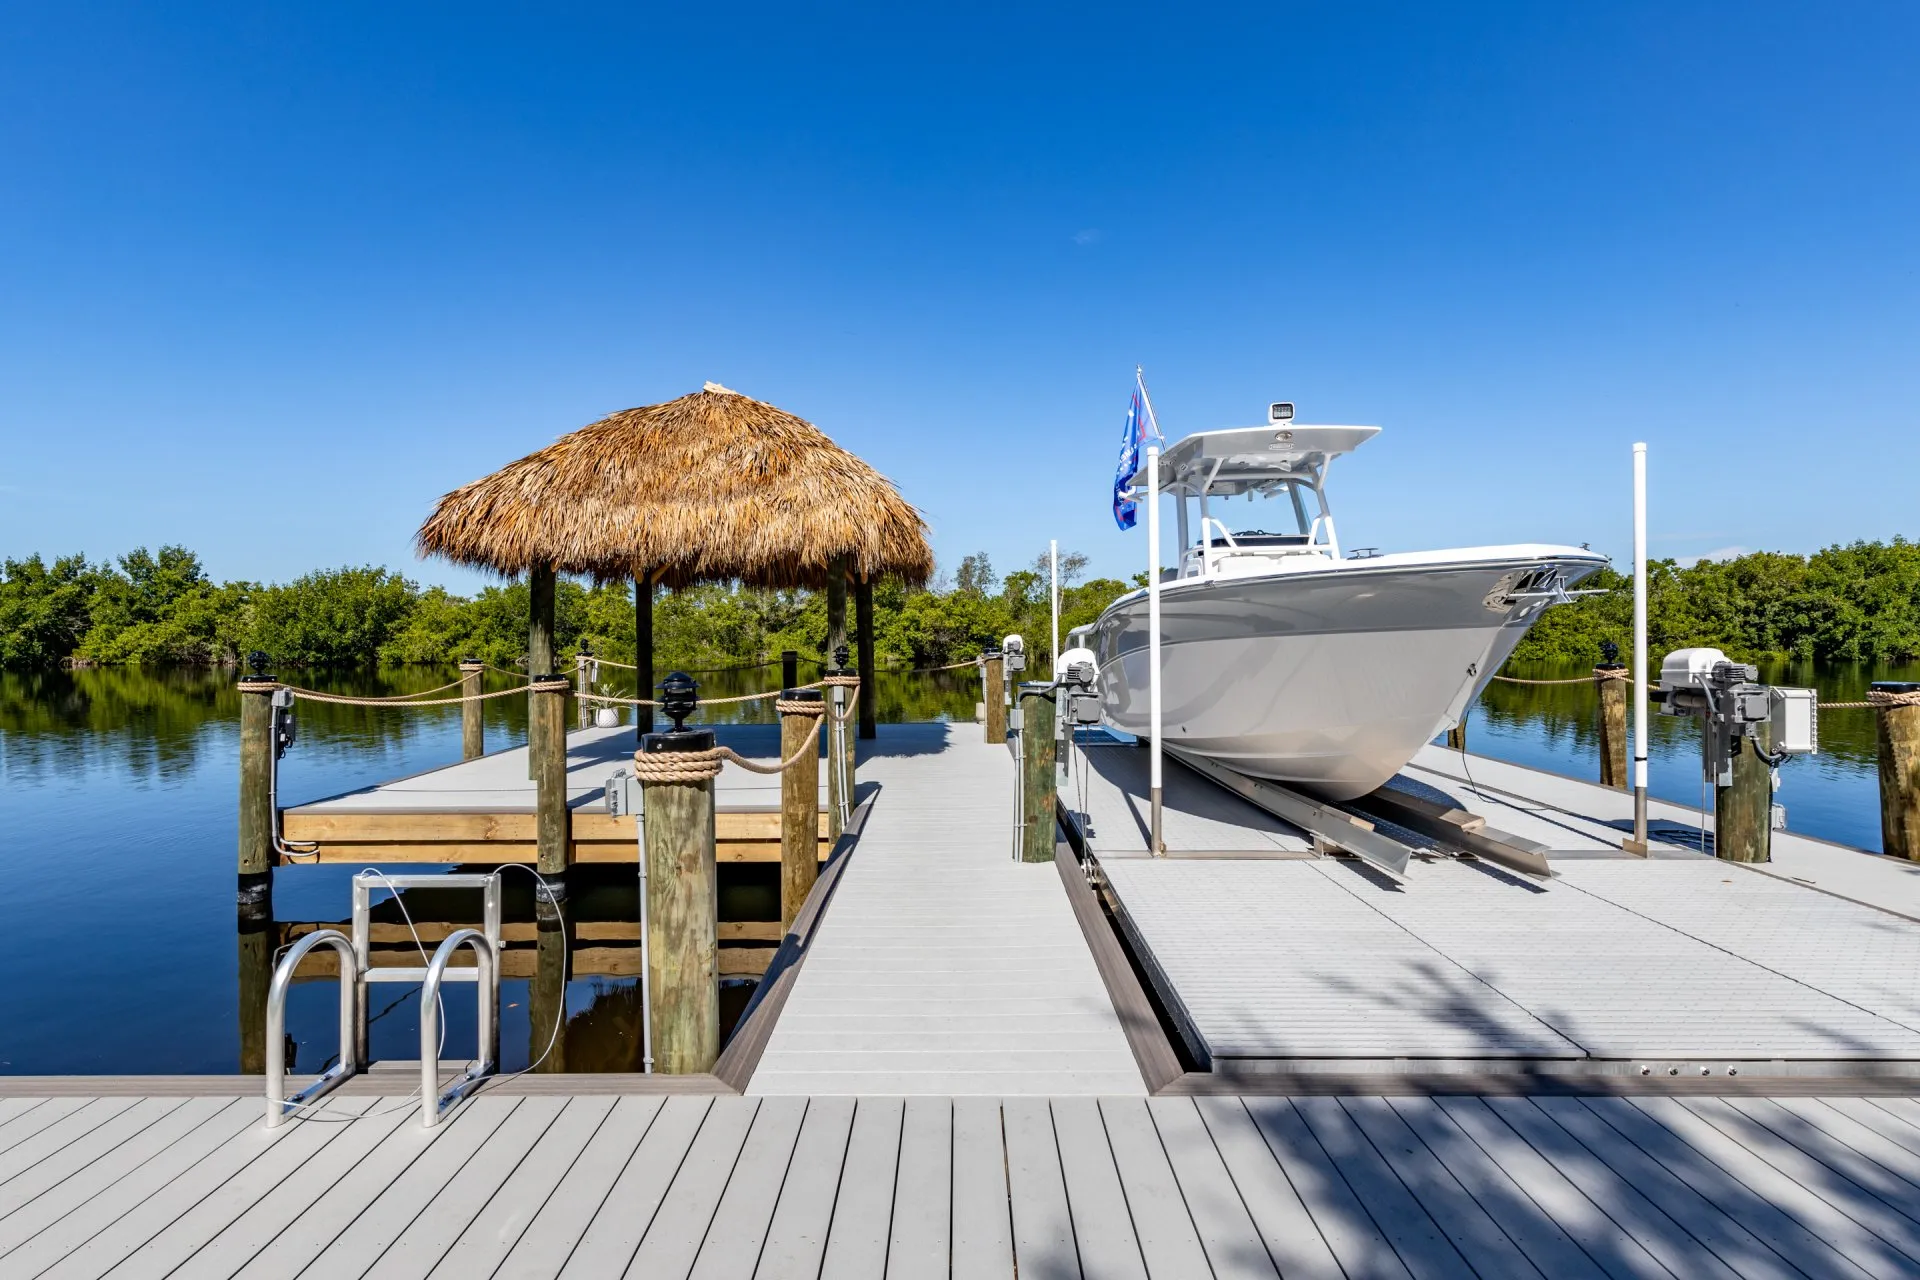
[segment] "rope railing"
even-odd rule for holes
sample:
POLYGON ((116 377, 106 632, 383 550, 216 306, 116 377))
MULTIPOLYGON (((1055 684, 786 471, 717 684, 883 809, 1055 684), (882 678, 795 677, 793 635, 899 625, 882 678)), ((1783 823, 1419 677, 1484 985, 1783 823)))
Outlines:
MULTIPOLYGON (((1820 711, 1868 709, 1885 710, 1902 707, 1920 706, 1920 690, 1901 692, 1871 690, 1865 700, 1817 700, 1820 711)), ((1532 686, 1581 685, 1603 680, 1631 681, 1631 674, 1623 669, 1596 668, 1591 675, 1559 679, 1527 679, 1496 674, 1491 679, 1505 683, 1532 686)))

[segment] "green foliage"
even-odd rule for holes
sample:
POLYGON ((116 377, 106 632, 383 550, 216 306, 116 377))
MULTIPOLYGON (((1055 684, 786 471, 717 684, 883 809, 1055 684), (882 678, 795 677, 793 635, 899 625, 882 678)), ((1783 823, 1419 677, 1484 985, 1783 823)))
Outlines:
MULTIPOLYGON (((1891 543, 1863 542, 1827 548, 1810 557, 1758 552, 1723 561, 1702 561, 1683 568, 1670 559, 1650 563, 1648 578, 1649 646, 1656 654, 1687 646, 1712 645, 1741 660, 1792 659, 1831 662, 1889 662, 1920 657, 1920 545, 1897 537, 1891 543)), ((1590 661, 1598 658, 1600 643, 1609 640, 1629 651, 1632 625, 1631 579, 1606 569, 1582 586, 1605 589, 1606 593, 1546 611, 1513 654, 1516 661, 1590 661)))
MULTIPOLYGON (((214 583, 194 554, 176 545, 93 565, 77 554, 46 563, 39 555, 0 563, 0 667, 29 671, 62 664, 221 664, 259 648, 284 667, 446 663, 469 655, 503 668, 520 667, 526 654, 528 589, 523 580, 485 587, 470 597, 418 586, 386 568, 364 567, 315 572, 288 584, 214 583)), ((1649 575, 1650 641, 1656 653, 1694 644, 1715 645, 1740 658, 1883 662, 1920 657, 1920 545, 1898 539, 1828 548, 1808 558, 1767 552, 1682 567, 1672 561, 1655 562, 1649 575)), ((882 665, 925 667, 966 659, 1012 632, 1026 637, 1036 670, 1044 670, 1050 630, 1046 555, 1001 577, 980 552, 964 558, 949 589, 909 590, 892 581, 875 585, 876 653, 882 665)), ((823 594, 710 585, 656 594, 655 657, 660 666, 700 669, 771 660, 788 647, 814 659, 825 657, 826 613, 823 594)), ((1515 652, 1518 661, 1593 662, 1606 639, 1628 649, 1631 629, 1631 583, 1608 569, 1584 584, 1605 592, 1546 612, 1515 652)), ((562 579, 555 597, 560 670, 584 643, 616 662, 634 660, 635 614, 632 584, 589 585, 562 579)), ((1145 582, 1099 579, 1080 584, 1085 558, 1062 553, 1061 631, 1090 622, 1114 599, 1145 582)))

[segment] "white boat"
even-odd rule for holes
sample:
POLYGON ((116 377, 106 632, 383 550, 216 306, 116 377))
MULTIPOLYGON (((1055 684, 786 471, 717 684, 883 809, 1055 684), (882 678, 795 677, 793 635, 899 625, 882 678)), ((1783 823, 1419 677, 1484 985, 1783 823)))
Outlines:
MULTIPOLYGON (((1380 554, 1367 547, 1343 555, 1324 487, 1330 462, 1378 434, 1379 427, 1294 424, 1290 406, 1274 405, 1271 425, 1197 433, 1169 448, 1161 459, 1161 488, 1178 502, 1179 563, 1161 572, 1163 745, 1213 759, 1237 772, 1287 783, 1331 800, 1356 799, 1390 780, 1434 736, 1454 726, 1545 608, 1569 599, 1568 589, 1607 563, 1601 554, 1580 547, 1528 544, 1380 554), (1219 512, 1224 498, 1266 498, 1261 523, 1281 527, 1231 531, 1219 512)), ((1112 726, 1144 738, 1149 732, 1148 594, 1143 588, 1116 600, 1078 640, 1096 653, 1104 716, 1112 726)), ((1132 484, 1145 492, 1144 461, 1132 484)))

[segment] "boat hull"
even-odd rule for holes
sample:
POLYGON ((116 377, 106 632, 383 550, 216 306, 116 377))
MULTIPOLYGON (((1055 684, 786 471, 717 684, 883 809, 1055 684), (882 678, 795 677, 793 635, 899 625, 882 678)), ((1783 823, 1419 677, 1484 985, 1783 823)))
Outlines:
MULTIPOLYGON (((1167 742, 1253 776, 1275 779, 1335 801, 1356 798, 1386 783, 1430 738, 1454 724, 1548 602, 1526 585, 1556 571, 1569 586, 1604 563, 1596 557, 1535 555, 1392 566, 1342 565, 1317 572, 1174 582, 1162 588, 1162 724, 1167 742)), ((1110 724, 1133 735, 1148 735, 1149 657, 1145 592, 1118 600, 1094 627, 1104 714, 1110 724)))

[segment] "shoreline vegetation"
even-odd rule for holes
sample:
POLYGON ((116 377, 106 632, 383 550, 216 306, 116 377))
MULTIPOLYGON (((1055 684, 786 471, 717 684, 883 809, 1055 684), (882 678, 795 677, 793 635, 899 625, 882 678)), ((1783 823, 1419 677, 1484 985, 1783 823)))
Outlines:
MULTIPOLYGON (((194 552, 172 544, 95 563, 78 554, 47 561, 37 554, 0 563, 0 669, 25 670, 94 665, 224 666, 257 649, 287 668, 446 664, 471 655, 504 668, 524 663, 528 603, 524 580, 483 587, 470 597, 419 585, 390 569, 368 566, 316 571, 284 584, 212 581, 194 552)), ((1809 556, 1764 552, 1682 566, 1671 560, 1653 562, 1649 579, 1651 648, 1656 653, 1690 645, 1712 645, 1743 661, 1896 662, 1920 657, 1920 544, 1900 538, 1833 546, 1809 556)), ((999 576, 982 552, 922 590, 883 580, 874 588, 876 657, 884 667, 925 667, 963 660, 1016 631, 1044 653, 1049 631, 1046 558, 999 576)), ((826 622, 824 594, 719 585, 658 592, 655 605, 655 660, 663 666, 716 667, 773 660, 788 647, 815 660, 823 656, 826 622)), ((1607 592, 1546 611, 1513 655, 1515 663, 1596 661, 1603 641, 1630 648, 1630 579, 1605 569, 1585 584, 1607 592)), ((613 661, 631 661, 635 644, 633 585, 561 581, 555 609, 563 671, 583 643, 613 661)), ((1086 557, 1062 554, 1061 631, 1093 620, 1113 600, 1145 580, 1084 579, 1086 557)))

